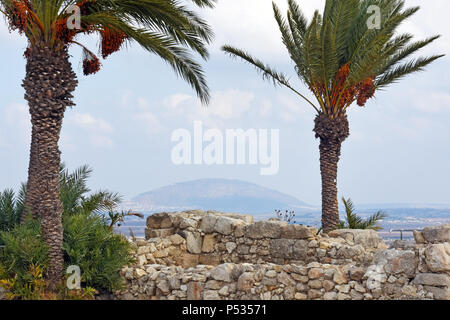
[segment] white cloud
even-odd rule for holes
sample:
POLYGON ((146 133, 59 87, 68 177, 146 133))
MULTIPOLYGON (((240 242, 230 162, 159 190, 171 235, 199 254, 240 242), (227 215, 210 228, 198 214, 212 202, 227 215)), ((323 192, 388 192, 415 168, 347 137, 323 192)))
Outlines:
POLYGON ((139 121, 145 125, 145 131, 150 135, 152 135, 160 133, 164 128, 155 114, 149 111, 143 111, 145 112, 140 112, 133 115, 134 119, 139 121))
POLYGON ((94 146, 99 147, 108 147, 106 148, 112 147, 113 143, 112 139, 106 136, 100 135, 95 135, 91 136, 91 142, 94 146))
POLYGON ((7 106, 5 110, 5 115, 6 123, 11 126, 19 126, 23 129, 31 126, 30 121, 30 116, 27 105, 23 103, 12 103, 7 106))
POLYGON ((258 109, 259 116, 262 117, 268 117, 272 115, 272 102, 268 99, 263 99, 258 109))
POLYGON ((217 91, 213 93, 213 99, 211 105, 206 109, 202 109, 202 111, 211 116, 226 120, 234 118, 239 118, 242 114, 246 112, 250 109, 251 105, 255 98, 255 94, 235 89, 233 89, 226 91, 217 91))
POLYGON ((418 138, 422 138, 426 132, 430 132, 431 127, 433 126, 433 122, 430 120, 422 118, 410 118, 403 121, 398 121, 396 126, 392 128, 393 132, 403 137, 417 141, 418 138))
POLYGON ((93 117, 91 114, 87 113, 77 113, 73 116, 73 120, 76 125, 84 129, 86 129, 92 131, 104 133, 112 133, 113 129, 111 125, 109 123, 102 119, 93 117))
POLYGON ((445 92, 424 92, 416 90, 412 91, 410 97, 413 104, 417 109, 424 112, 435 113, 446 111, 450 111, 450 94, 445 92))
POLYGON ((190 95, 182 94, 174 94, 167 98, 163 101, 165 106, 169 108, 172 112, 179 112, 183 110, 179 107, 179 106, 184 103, 192 100, 194 98, 190 95))
POLYGON ((3 140, 3 144, 7 144, 8 141, 11 141, 17 138, 23 143, 29 143, 31 135, 31 127, 30 116, 27 105, 23 103, 13 103, 6 106, 4 110, 4 122, 3 140))
POLYGON ((314 109, 310 105, 310 104, 299 97, 290 95, 282 94, 277 95, 277 102, 280 107, 279 116, 283 122, 291 123, 304 118, 313 119, 314 113, 315 113, 314 109))
MULTIPOLYGON (((68 117, 68 122, 73 125, 86 131, 89 136, 89 140, 93 146, 98 147, 104 147, 108 148, 112 146, 113 142, 110 136, 113 132, 113 128, 110 123, 100 118, 96 118, 88 113, 76 113, 68 117)), ((67 136, 66 139, 70 139, 67 136)))
MULTIPOLYGON (((211 94, 212 97, 210 105, 206 107, 202 105, 196 97, 180 94, 172 95, 164 100, 165 110, 164 117, 186 119, 191 122, 198 120, 202 120, 205 126, 222 128, 226 126, 228 122, 233 122, 251 111, 259 112, 260 106, 256 104, 255 94, 251 92, 235 89, 231 89, 226 91, 216 91, 211 94)), ((266 104, 265 109, 269 108, 266 104)))
POLYGON ((441 34, 442 37, 420 51, 421 53, 426 55, 433 54, 440 54, 448 52, 450 49, 450 19, 448 19, 449 4, 448 0, 434 0, 430 1, 416 0, 406 0, 406 7, 420 6, 420 10, 403 24, 399 29, 399 31, 412 33, 417 39, 423 39, 436 34, 441 34))

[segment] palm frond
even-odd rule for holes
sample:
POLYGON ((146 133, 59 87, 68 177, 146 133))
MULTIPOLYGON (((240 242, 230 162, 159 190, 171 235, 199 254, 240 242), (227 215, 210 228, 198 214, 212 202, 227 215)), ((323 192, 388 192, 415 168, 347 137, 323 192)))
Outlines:
POLYGON ((363 221, 361 227, 362 225, 362 229, 369 229, 378 230, 382 229, 381 226, 378 225, 379 221, 380 221, 386 218, 388 216, 382 211, 378 211, 378 212, 372 215, 368 218, 363 221))
MULTIPOLYGON (((46 0, 39 1, 10 0, 0 0, 0 12, 4 14, 12 30, 17 30, 28 38, 29 47, 36 46, 42 43, 56 51, 74 44, 80 45, 89 54, 84 57, 84 61, 90 61, 98 58, 85 45, 75 39, 80 34, 88 34, 97 33, 101 36, 100 49, 104 58, 121 49, 123 44, 139 44, 146 50, 157 55, 170 64, 178 76, 185 80, 195 91, 203 104, 207 104, 209 100, 209 91, 202 66, 195 60, 193 55, 199 55, 204 61, 209 58, 207 44, 211 43, 214 35, 212 30, 206 21, 202 19, 198 13, 180 1, 154 0, 46 0), (81 18, 81 29, 69 29, 66 22, 71 13, 66 11, 72 5, 78 5, 82 13, 81 18)), ((215 4, 215 0, 191 0, 194 6, 212 8, 215 4)), ((85 75, 95 73, 94 71, 86 70, 85 75)))
POLYGON ((337 227, 339 229, 366 229, 379 230, 382 228, 377 224, 381 221, 388 216, 384 212, 380 211, 366 219, 361 218, 355 211, 355 207, 351 199, 345 199, 344 197, 341 199, 344 205, 346 213, 346 221, 340 221, 337 227))
POLYGON ((375 86, 379 89, 386 87, 398 81, 407 75, 415 72, 424 71, 425 67, 434 61, 446 55, 433 55, 433 56, 425 58, 424 57, 418 58, 402 65, 395 67, 391 70, 388 71, 377 78, 375 82, 375 86))
POLYGON ((283 74, 274 70, 270 66, 266 65, 261 61, 252 57, 251 55, 243 51, 227 45, 222 47, 222 50, 230 55, 230 56, 235 58, 238 57, 252 65, 256 67, 257 71, 259 71, 261 75, 264 80, 272 81, 274 86, 280 85, 284 86, 288 88, 307 101, 312 106, 318 111, 317 107, 308 99, 296 90, 289 82, 286 76, 283 74))

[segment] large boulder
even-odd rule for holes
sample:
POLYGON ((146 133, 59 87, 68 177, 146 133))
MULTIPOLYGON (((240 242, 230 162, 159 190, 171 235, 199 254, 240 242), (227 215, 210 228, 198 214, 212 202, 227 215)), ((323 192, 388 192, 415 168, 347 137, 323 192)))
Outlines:
POLYGON ((254 239, 271 238, 273 239, 280 238, 281 234, 281 229, 284 223, 276 221, 259 221, 255 223, 248 225, 246 229, 246 235, 250 238, 254 239))
POLYGON ((432 244, 427 247, 425 251, 425 255, 426 259, 425 260, 426 264, 430 271, 435 272, 446 272, 450 271, 450 243, 439 243, 437 244, 432 244))
POLYGON ((186 245, 188 252, 195 254, 200 254, 202 251, 202 237, 200 233, 196 232, 183 231, 183 233, 186 239, 186 245))
POLYGON ((213 233, 215 229, 215 226, 217 222, 218 218, 216 215, 211 214, 207 214, 201 219, 199 228, 202 232, 207 233, 213 233))
POLYGON ((210 271, 210 275, 213 280, 228 282, 230 282, 234 279, 232 275, 234 267, 235 267, 234 264, 229 263, 225 263, 217 266, 213 269, 210 271))
POLYGON ((247 272, 243 272, 239 277, 237 283, 237 289, 240 291, 248 292, 249 291, 253 288, 255 281, 253 274, 254 273, 247 272))
POLYGON ((253 215, 244 214, 234 213, 223 213, 222 216, 231 218, 243 221, 244 222, 247 224, 251 224, 254 223, 254 219, 253 215))
POLYGON ((426 273, 420 273, 418 274, 417 274, 413 282, 415 284, 421 285, 438 286, 446 286, 450 287, 450 276, 446 274, 426 273))
POLYGON ((435 300, 450 300, 450 288, 448 287, 440 287, 428 286, 424 286, 424 289, 429 292, 433 293, 433 296, 435 300))
POLYGON ((295 240, 291 239, 270 239, 269 251, 272 257, 281 258, 292 258, 293 254, 293 246, 295 242, 295 240))
POLYGON ((169 237, 174 234, 174 229, 172 228, 166 228, 162 229, 146 229, 145 232, 145 236, 148 241, 148 239, 157 238, 164 238, 169 237))
POLYGON ((308 248, 308 244, 307 240, 296 240, 293 247, 293 255, 294 259, 304 261, 307 257, 308 248))
POLYGON ((243 220, 239 219, 236 219, 224 216, 219 216, 221 217, 218 217, 214 226, 214 231, 221 234, 226 235, 230 235, 234 230, 237 226, 242 225, 242 226, 246 224, 243 220))
POLYGON ((423 238, 425 239, 425 242, 430 243, 450 242, 450 223, 448 223, 443 225, 431 227, 425 227, 422 231, 423 238))
POLYGON ((212 234, 208 234, 204 236, 202 247, 202 252, 206 252, 207 253, 212 252, 215 250, 215 246, 217 242, 214 235, 212 234))
POLYGON ((416 269, 418 265, 418 260, 416 256, 415 252, 408 250, 399 250, 391 249, 389 250, 381 251, 375 256, 374 263, 378 265, 384 266, 384 269, 387 274, 404 274, 411 279, 415 274, 416 269))
POLYGON ((311 227, 295 224, 289 224, 285 225, 282 225, 281 230, 281 238, 288 239, 307 239, 312 238, 317 234, 318 230, 319 229, 311 227))
POLYGON ((174 259, 177 265, 181 266, 184 268, 188 268, 197 266, 199 263, 199 255, 186 253, 182 253, 178 256, 175 256, 174 259))
POLYGON ((171 218, 169 214, 165 212, 161 213, 157 213, 152 215, 148 217, 146 222, 147 228, 152 229, 160 229, 171 228, 172 226, 172 222, 171 218))
POLYGON ((361 245, 365 248, 377 249, 382 241, 377 232, 373 230, 369 229, 339 229, 329 232, 328 234, 330 237, 347 239, 347 241, 356 245, 361 245))

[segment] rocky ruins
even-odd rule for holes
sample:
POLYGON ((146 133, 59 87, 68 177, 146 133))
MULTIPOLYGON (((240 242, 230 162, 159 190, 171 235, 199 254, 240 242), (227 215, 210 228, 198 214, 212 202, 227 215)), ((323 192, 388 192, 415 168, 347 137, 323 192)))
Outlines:
POLYGON ((415 232, 415 245, 407 247, 388 248, 375 231, 342 229, 326 234, 318 233, 316 228, 288 223, 274 219, 255 222, 251 215, 229 214, 215 212, 188 211, 173 213, 159 213, 147 218, 146 240, 136 240, 136 264, 120 271, 126 282, 126 288, 115 293, 116 299, 137 300, 173 300, 177 299, 198 300, 275 300, 290 299, 305 300, 309 299, 332 300, 416 299, 450 300, 450 224, 437 227, 424 228, 423 232, 415 232))

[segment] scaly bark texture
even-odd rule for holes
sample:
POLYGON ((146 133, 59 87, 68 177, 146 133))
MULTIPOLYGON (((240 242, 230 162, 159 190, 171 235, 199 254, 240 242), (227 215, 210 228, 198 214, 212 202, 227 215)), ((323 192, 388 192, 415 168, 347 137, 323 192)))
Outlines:
POLYGON ((320 139, 320 166, 322 181, 322 227, 325 232, 333 230, 339 222, 338 200, 337 193, 337 174, 342 142, 349 136, 349 123, 345 114, 341 114, 332 119, 329 115, 320 114, 316 117, 314 130, 316 137, 320 139))
POLYGON ((23 86, 26 92, 24 98, 28 101, 32 127, 32 136, 27 186, 26 205, 31 211, 34 217, 41 218, 43 236, 49 248, 50 265, 47 276, 51 288, 55 287, 62 279, 63 273, 63 260, 62 245, 63 239, 62 216, 62 206, 59 194, 59 181, 60 153, 58 145, 64 114, 67 106, 74 105, 72 101, 72 94, 78 83, 69 61, 69 56, 66 48, 59 50, 52 50, 43 46, 33 46, 27 52, 26 76, 23 82, 23 86))

